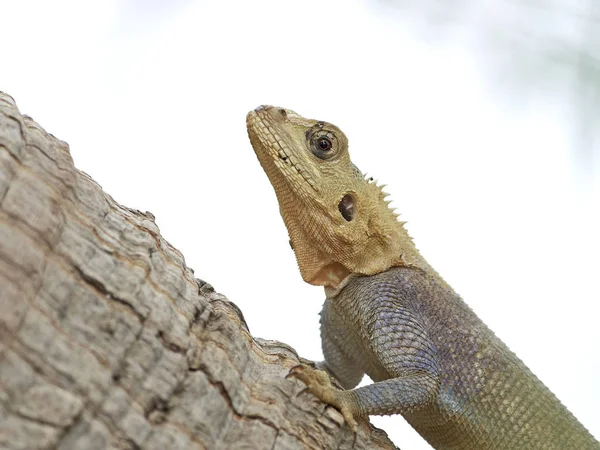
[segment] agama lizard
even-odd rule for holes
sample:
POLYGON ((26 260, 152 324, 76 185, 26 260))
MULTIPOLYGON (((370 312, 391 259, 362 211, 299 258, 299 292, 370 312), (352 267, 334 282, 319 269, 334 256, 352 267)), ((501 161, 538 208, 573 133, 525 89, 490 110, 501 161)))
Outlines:
POLYGON ((316 397, 340 410, 351 429, 356 431, 358 416, 400 414, 436 449, 600 449, 600 444, 525 365, 474 313, 419 253, 396 214, 389 208, 385 192, 371 179, 367 179, 350 160, 347 139, 340 129, 329 123, 303 118, 291 110, 263 105, 247 115, 247 126, 250 140, 260 162, 274 188, 303 279, 308 283, 325 287, 326 299, 321 315, 321 336, 325 360, 315 368, 305 365, 294 367, 289 374, 301 380, 316 397), (365 373, 371 377, 373 384, 354 389, 365 373), (333 375, 346 390, 337 389, 332 385, 328 374, 333 375))

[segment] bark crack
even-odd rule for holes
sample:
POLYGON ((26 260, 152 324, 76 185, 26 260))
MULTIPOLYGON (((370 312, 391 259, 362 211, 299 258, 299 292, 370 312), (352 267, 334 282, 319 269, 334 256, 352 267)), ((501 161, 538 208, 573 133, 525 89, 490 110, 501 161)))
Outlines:
POLYGON ((122 305, 129 311, 136 316, 141 323, 143 323, 145 319, 143 315, 137 311, 135 309, 131 303, 115 295, 110 291, 106 287, 100 280, 86 274, 81 268, 74 264, 70 266, 79 276, 79 277, 102 296, 106 298, 122 305))

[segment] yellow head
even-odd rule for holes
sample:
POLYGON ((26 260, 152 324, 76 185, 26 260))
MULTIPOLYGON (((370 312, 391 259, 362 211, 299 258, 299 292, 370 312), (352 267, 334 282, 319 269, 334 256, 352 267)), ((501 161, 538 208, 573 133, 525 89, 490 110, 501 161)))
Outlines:
POLYGON ((261 106, 247 115, 247 126, 250 140, 260 162, 274 188, 303 279, 310 284, 335 287, 351 273, 370 275, 384 271, 393 266, 405 265, 416 251, 410 238, 385 199, 386 195, 371 179, 366 179, 350 160, 347 138, 340 129, 329 123, 303 118, 291 110, 269 106, 261 106))

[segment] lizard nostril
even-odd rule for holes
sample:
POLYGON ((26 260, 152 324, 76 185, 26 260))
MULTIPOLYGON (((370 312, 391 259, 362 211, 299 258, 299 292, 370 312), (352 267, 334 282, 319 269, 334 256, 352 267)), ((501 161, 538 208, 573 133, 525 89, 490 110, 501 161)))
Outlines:
POLYGON ((287 117, 287 113, 285 109, 281 108, 280 107, 279 112, 283 118, 287 117))

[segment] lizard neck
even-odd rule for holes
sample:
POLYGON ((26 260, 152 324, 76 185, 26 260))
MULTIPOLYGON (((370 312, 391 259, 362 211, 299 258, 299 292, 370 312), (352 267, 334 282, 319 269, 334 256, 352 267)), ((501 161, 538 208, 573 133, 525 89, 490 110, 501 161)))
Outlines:
MULTIPOLYGON (((420 253, 410 238, 408 237, 410 244, 404 247, 404 252, 402 253, 398 263, 385 267, 381 270, 372 274, 367 274, 352 272, 348 273, 337 285, 325 285, 324 289, 327 299, 334 299, 344 288, 349 283, 354 279, 360 277, 365 277, 374 276, 378 274, 386 272, 396 267, 404 267, 422 272, 430 277, 441 278, 439 275, 420 253)), ((402 230, 406 233, 404 229, 402 230)))

